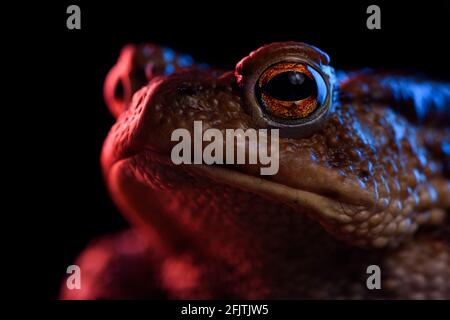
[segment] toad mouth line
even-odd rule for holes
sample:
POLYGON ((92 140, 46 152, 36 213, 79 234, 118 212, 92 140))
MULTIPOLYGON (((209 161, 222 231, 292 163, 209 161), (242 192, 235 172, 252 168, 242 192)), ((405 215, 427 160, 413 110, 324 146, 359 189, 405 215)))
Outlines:
POLYGON ((342 212, 344 206, 356 211, 365 208, 369 208, 375 205, 375 200, 367 196, 367 191, 363 189, 361 193, 355 192, 348 194, 339 193, 339 188, 332 188, 326 192, 318 192, 310 190, 297 188, 270 180, 233 169, 229 168, 229 165, 184 164, 177 165, 173 164, 168 155, 152 150, 147 148, 140 152, 135 153, 119 159, 113 163, 109 171, 111 172, 114 165, 120 162, 129 161, 135 157, 143 157, 147 160, 168 167, 175 169, 178 167, 195 176, 200 176, 208 178, 218 183, 226 184, 231 187, 252 192, 260 196, 284 203, 288 205, 297 211, 302 211, 309 210, 315 212, 324 217, 335 221, 339 223, 347 223, 349 218, 345 215, 340 215, 336 212, 342 212))

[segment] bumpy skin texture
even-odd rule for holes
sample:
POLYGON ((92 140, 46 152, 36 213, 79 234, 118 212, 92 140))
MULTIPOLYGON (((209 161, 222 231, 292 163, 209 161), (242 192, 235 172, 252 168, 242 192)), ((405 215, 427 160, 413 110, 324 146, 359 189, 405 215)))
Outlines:
MULTIPOLYGON (((134 227, 134 231, 95 243, 79 258, 80 267, 90 266, 81 291, 62 290, 63 298, 318 298, 450 299, 450 237, 448 211, 450 204, 450 188, 448 166, 450 92, 449 84, 426 81, 408 76, 373 72, 340 73, 341 102, 334 106, 327 121, 307 138, 280 138, 280 170, 275 176, 260 177, 258 165, 209 166, 203 165, 173 165, 170 156, 172 131, 181 127, 193 132, 193 121, 202 119, 204 128, 231 129, 259 128, 248 112, 242 85, 255 61, 279 54, 301 53, 305 45, 297 43, 275 43, 258 49, 240 62, 235 72, 203 70, 194 64, 188 69, 177 68, 171 76, 156 71, 147 76, 149 83, 139 90, 136 82, 128 95, 135 92, 132 102, 108 103, 113 113, 120 115, 105 142, 102 158, 105 179, 113 199, 134 227), (382 290, 368 290, 366 286, 366 267, 373 264, 379 265, 382 273, 382 290)), ((107 80, 105 94, 108 102, 114 95, 113 80, 107 80)), ((329 58, 315 47, 308 47, 312 54, 321 54, 324 69, 329 58)), ((158 60, 161 65, 177 63, 173 58, 158 60)), ((130 55, 127 59, 128 68, 143 68, 133 64, 130 55)), ((138 55, 145 46, 133 48, 138 55)), ((118 78, 114 70, 109 76, 118 78)), ((119 76, 127 77, 128 70, 119 76)))

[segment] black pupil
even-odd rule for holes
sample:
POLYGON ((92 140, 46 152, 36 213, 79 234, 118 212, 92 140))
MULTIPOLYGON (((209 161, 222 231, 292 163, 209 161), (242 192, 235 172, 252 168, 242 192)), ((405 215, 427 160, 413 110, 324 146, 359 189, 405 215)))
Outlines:
POLYGON ((267 83, 261 89, 267 94, 273 98, 283 101, 295 101, 304 99, 317 93, 317 87, 314 81, 312 80, 306 75, 300 72, 294 71, 288 71, 276 75, 267 83))

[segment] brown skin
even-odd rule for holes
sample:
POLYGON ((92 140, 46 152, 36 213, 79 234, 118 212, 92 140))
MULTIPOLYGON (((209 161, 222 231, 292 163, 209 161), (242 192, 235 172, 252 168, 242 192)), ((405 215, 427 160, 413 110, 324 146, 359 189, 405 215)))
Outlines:
MULTIPOLYGON (((446 212, 450 207, 450 185, 446 169, 448 160, 440 147, 450 140, 450 132, 433 119, 446 117, 450 98, 427 102, 432 114, 420 119, 410 112, 416 102, 410 85, 402 88, 383 87, 372 73, 350 74, 340 82, 342 101, 336 104, 328 118, 315 132, 301 138, 280 138, 280 169, 275 176, 260 176, 257 165, 210 166, 204 165, 174 165, 170 159, 172 131, 181 127, 193 132, 193 120, 203 120, 203 128, 232 129, 260 128, 261 124, 251 116, 245 94, 245 82, 253 67, 266 59, 304 51, 300 43, 275 43, 256 51, 239 63, 236 72, 201 71, 198 67, 166 76, 153 73, 148 84, 135 94, 132 103, 109 104, 115 114, 120 114, 105 143, 102 155, 102 166, 112 198, 137 231, 138 235, 130 233, 95 244, 80 257, 81 268, 100 255, 107 258, 90 267, 82 292, 63 291, 63 298, 304 298, 401 298, 450 299, 450 232, 446 212), (380 265, 382 275, 382 290, 368 290, 366 286, 366 268, 372 264, 380 265), (395 90, 404 90, 402 98, 395 100, 395 90), (130 250, 140 245, 141 250, 130 250)), ((328 56, 311 46, 307 54, 328 63, 328 56)), ((427 93, 432 97, 442 93, 449 85, 437 83, 427 93)), ((401 81, 409 78, 387 74, 379 77, 401 81)), ((106 94, 112 102, 112 88, 106 94)))

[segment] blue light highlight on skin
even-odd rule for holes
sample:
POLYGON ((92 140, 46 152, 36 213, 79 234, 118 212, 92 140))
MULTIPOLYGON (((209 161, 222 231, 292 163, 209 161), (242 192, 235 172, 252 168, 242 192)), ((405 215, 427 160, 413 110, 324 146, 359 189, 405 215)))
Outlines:
POLYGON ((448 142, 443 142, 442 145, 442 149, 445 154, 450 155, 450 143, 448 142))
MULTIPOLYGON (((371 172, 372 172, 373 168, 373 166, 372 162, 368 161, 367 166, 368 164, 368 171, 371 172)), ((361 154, 359 151, 359 156, 361 154)))
POLYGON ((369 146, 373 149, 374 149, 376 144, 373 137, 367 130, 368 129, 363 126, 362 126, 360 122, 356 119, 354 119, 353 126, 355 132, 364 144, 369 146))
POLYGON ((437 82, 430 81, 426 82, 418 81, 413 77, 386 77, 381 83, 381 85, 390 88, 394 100, 398 102, 411 101, 415 109, 416 116, 420 123, 424 123, 429 115, 437 114, 442 117, 444 121, 449 121, 450 117, 448 112, 445 109, 450 100, 450 86, 447 84, 441 84, 437 82))
POLYGON ((417 182, 418 183, 422 183, 424 179, 423 178, 419 171, 417 169, 413 169, 413 171, 412 171, 414 175, 415 179, 417 182))
POLYGON ((356 179, 357 183, 359 184, 361 188, 365 188, 367 187, 366 185, 361 179, 357 178, 356 179))
POLYGON ((164 48, 163 51, 163 57, 165 61, 173 61, 174 57, 175 57, 175 53, 172 49, 168 48, 164 48))
POLYGON ((430 186, 428 188, 429 196, 432 202, 433 202, 437 201, 438 197, 437 193, 434 187, 430 186))
POLYGON ((420 162, 422 166, 426 166, 427 164, 427 159, 425 155, 425 152, 423 150, 418 154, 419 162, 420 162))
POLYGON ((193 61, 194 62, 192 57, 188 55, 183 55, 178 58, 178 64, 181 65, 179 66, 184 68, 188 67, 191 67, 193 65, 193 61))
POLYGON ((337 78, 339 82, 341 82, 347 79, 348 79, 348 74, 346 72, 339 70, 337 70, 336 73, 336 78, 337 78))
POLYGON ((173 73, 175 71, 175 67, 171 64, 167 64, 165 68, 164 73, 165 75, 169 75, 173 73))

